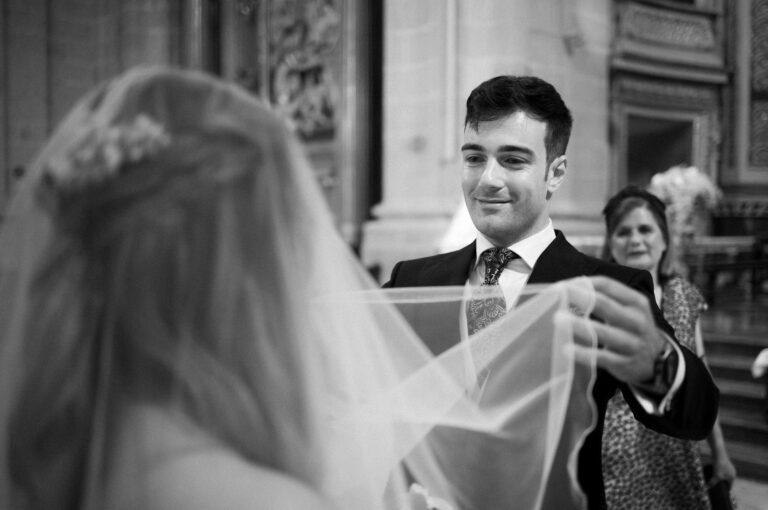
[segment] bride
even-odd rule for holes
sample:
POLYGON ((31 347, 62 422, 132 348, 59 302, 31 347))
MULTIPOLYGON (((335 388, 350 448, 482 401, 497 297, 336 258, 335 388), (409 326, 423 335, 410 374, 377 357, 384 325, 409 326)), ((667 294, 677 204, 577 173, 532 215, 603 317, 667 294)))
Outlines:
POLYGON ((579 508, 584 502, 574 478, 574 451, 594 421, 588 388, 595 369, 590 363, 573 364, 574 334, 558 314, 589 297, 589 287, 575 282, 541 290, 519 310, 444 353, 433 346, 459 331, 463 288, 379 290, 337 235, 322 195, 296 141, 276 116, 241 88, 199 72, 139 67, 94 89, 74 107, 36 158, 4 217, 0 246, 0 507, 27 510, 157 509, 446 508, 579 508))

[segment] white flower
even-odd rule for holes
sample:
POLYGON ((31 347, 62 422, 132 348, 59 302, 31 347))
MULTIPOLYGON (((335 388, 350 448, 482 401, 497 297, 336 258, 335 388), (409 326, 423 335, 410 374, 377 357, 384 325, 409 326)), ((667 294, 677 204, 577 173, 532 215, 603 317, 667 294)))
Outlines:
POLYGON ((681 235, 684 231, 689 230, 695 210, 710 210, 716 205, 722 194, 718 187, 711 181, 709 177, 694 166, 673 166, 664 172, 655 174, 651 180, 648 190, 656 195, 667 204, 671 230, 673 235, 681 235))
POLYGON ((131 121, 107 127, 96 125, 89 125, 78 134, 68 150, 64 154, 51 158, 46 167, 46 174, 58 188, 72 190, 113 177, 127 164, 137 162, 149 157, 170 143, 170 137, 162 126, 145 114, 140 114, 131 121))

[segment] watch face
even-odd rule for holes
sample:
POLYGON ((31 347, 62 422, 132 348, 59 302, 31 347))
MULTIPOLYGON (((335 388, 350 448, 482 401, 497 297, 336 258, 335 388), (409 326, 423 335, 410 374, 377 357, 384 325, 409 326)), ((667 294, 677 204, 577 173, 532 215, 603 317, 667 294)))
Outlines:
POLYGON ((670 348, 669 351, 663 354, 664 358, 662 364, 663 368, 662 377, 662 381, 668 388, 671 387, 674 382, 677 370, 678 362, 678 355, 675 349, 670 348))

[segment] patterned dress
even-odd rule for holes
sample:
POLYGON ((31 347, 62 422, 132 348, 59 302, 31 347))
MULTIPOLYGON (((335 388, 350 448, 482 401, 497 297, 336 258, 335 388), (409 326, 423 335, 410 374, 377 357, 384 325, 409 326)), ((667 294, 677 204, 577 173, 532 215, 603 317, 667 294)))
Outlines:
MULTIPOLYGON (((617 393, 609 402, 606 413, 602 452, 603 474, 608 508, 612 510, 645 510, 710 509, 697 443, 673 438, 651 431, 635 420, 621 393, 617 393)), ((699 290, 680 276, 673 276, 663 282, 662 303, 661 307, 666 319, 673 328, 680 343, 695 352, 695 325, 700 314, 707 306, 699 290)))

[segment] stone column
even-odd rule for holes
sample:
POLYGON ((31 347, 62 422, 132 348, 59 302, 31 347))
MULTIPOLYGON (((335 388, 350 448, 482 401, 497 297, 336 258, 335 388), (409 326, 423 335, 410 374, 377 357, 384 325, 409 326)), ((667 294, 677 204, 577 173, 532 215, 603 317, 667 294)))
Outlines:
POLYGON ((434 253, 438 242, 459 202, 460 194, 457 149, 460 118, 457 112, 456 78, 457 41, 456 0, 389 0, 385 6, 385 34, 383 160, 383 201, 372 209, 376 219, 364 225, 364 238, 361 256, 365 265, 378 268, 383 280, 387 278, 393 264, 398 260, 434 253))

